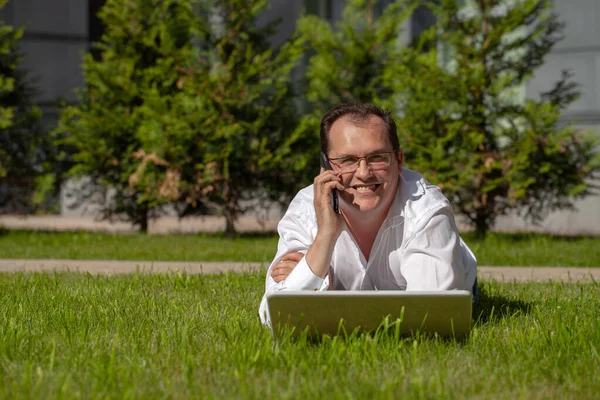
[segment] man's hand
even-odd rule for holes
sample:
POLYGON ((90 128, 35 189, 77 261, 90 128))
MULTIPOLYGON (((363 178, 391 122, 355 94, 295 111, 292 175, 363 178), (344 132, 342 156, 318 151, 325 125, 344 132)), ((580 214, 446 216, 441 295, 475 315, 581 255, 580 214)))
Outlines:
POLYGON ((331 202, 332 190, 335 189, 341 191, 345 189, 341 183, 340 174, 331 170, 326 170, 321 167, 321 172, 314 180, 314 204, 317 220, 318 230, 314 241, 308 250, 306 256, 306 261, 313 273, 319 277, 324 278, 326 275, 331 263, 331 259, 336 242, 342 230, 342 216, 334 212, 331 202))
POLYGON ((340 191, 345 189, 341 182, 339 173, 321 168, 321 172, 314 180, 314 205, 317 219, 318 229, 318 233, 337 239, 341 231, 341 225, 340 216, 333 210, 331 198, 332 194, 332 190, 336 189, 340 191))
POLYGON ((287 278, 287 277, 304 256, 304 254, 299 252, 292 252, 284 255, 280 261, 274 266, 270 274, 276 283, 278 283, 287 278))

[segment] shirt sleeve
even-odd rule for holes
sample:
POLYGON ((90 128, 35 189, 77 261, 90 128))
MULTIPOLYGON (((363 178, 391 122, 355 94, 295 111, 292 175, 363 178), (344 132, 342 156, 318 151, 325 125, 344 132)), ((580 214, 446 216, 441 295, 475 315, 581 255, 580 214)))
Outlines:
POLYGON ((406 290, 439 290, 466 289, 465 278, 465 269, 461 246, 461 242, 452 211, 449 206, 444 206, 425 215, 417 225, 417 230, 407 242, 404 249, 401 265, 401 271, 406 281, 406 290))
POLYGON ((268 293, 274 291, 327 290, 329 286, 329 280, 327 275, 324 280, 313 273, 305 258, 300 261, 285 280, 276 283, 270 275, 271 270, 281 259, 286 254, 292 252, 301 252, 305 255, 314 240, 314 233, 310 222, 290 213, 285 215, 278 225, 279 239, 277 252, 267 271, 266 277, 265 290, 259 309, 259 313, 262 323, 266 325, 270 325, 270 319, 268 312, 266 299, 268 293))

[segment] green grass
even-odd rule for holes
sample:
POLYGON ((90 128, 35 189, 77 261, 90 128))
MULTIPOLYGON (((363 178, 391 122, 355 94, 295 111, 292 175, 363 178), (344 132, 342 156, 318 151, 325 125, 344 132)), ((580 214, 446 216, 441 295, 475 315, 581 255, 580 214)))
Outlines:
MULTIPOLYGON (((245 234, 236 239, 229 239, 219 235, 123 235, 82 232, 58 232, 5 230, 0 232, 0 258, 53 259, 143 260, 154 261, 246 261, 269 262, 273 258, 277 245, 277 237, 276 233, 252 234, 245 234)), ((492 233, 483 241, 479 241, 471 234, 462 235, 476 255, 479 265, 528 266, 571 266, 600 267, 600 237, 571 237, 529 234, 506 234, 492 233)))
POLYGON ((226 238, 221 235, 192 235, 176 234, 168 235, 112 234, 81 232, 15 231, 9 230, 0 235, 0 253, 3 258, 49 259, 76 259, 121 260, 178 261, 271 261, 277 247, 277 237, 274 233, 242 235, 235 239, 226 238))
POLYGON ((488 234, 485 240, 476 240, 474 234, 469 233, 462 236, 477 257, 479 265, 498 266, 562 266, 585 267, 600 267, 600 237, 582 236, 560 236, 536 234, 517 234, 495 233, 488 234))
POLYGON ((175 273, 159 275, 140 274, 112 277, 67 273, 37 274, 0 274, 0 398, 12 399, 25 398, 47 399, 64 398, 282 398, 452 398, 527 399, 546 398, 577 399, 596 398, 600 390, 600 283, 482 283, 482 303, 475 313, 479 317, 468 340, 459 342, 434 338, 395 338, 391 335, 328 338, 316 345, 302 341, 274 343, 269 332, 259 324, 257 310, 263 289, 263 273, 252 274, 188 275, 175 273))

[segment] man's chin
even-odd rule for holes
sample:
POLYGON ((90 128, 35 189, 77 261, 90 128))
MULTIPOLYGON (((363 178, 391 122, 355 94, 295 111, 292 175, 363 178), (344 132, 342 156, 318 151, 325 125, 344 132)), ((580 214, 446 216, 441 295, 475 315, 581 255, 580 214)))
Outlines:
POLYGON ((353 199, 355 200, 352 205, 356 210, 363 212, 369 212, 374 211, 378 208, 381 203, 381 199, 378 197, 373 198, 359 199, 353 199))

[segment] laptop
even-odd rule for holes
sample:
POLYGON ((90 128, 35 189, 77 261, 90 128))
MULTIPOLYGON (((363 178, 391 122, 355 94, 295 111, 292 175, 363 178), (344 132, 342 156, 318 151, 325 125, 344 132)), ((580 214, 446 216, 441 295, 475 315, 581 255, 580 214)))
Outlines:
POLYGON ((278 339, 287 334, 296 337, 306 333, 313 340, 315 336, 351 334, 356 331, 361 332, 373 332, 386 325, 393 331, 399 328, 401 335, 412 335, 417 333, 436 334, 446 337, 464 337, 470 333, 472 321, 472 293, 465 290, 453 290, 451 291, 290 291, 272 292, 267 295, 267 305, 274 337, 278 339))

